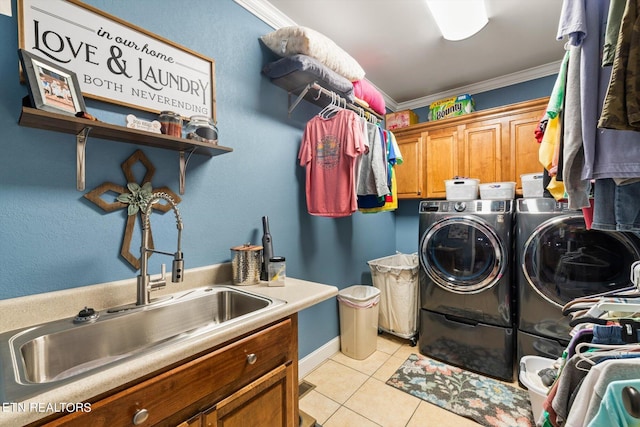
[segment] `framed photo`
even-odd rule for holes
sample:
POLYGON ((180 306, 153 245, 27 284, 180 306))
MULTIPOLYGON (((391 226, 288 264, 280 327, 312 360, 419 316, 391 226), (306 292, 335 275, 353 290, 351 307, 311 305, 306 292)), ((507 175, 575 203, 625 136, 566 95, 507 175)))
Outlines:
POLYGON ((34 55, 22 49, 18 50, 23 71, 26 77, 31 102, 34 108, 52 112, 74 116, 78 111, 86 111, 84 101, 76 74, 54 63, 34 55))

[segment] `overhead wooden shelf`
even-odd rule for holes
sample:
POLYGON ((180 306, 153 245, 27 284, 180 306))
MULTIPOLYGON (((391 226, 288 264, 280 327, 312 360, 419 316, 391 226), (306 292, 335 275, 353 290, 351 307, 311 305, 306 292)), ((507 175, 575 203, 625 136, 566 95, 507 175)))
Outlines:
POLYGON ((200 142, 199 141, 158 134, 97 121, 45 111, 23 106, 18 123, 22 126, 47 130, 76 135, 77 167, 77 189, 82 192, 85 187, 85 150, 87 139, 89 135, 96 138, 114 141, 167 149, 180 152, 180 194, 184 194, 187 158, 185 160, 185 153, 202 155, 210 157, 232 152, 232 148, 200 142))
POLYGON ((90 136, 97 138, 179 151, 191 152, 195 150, 194 154, 205 155, 210 157, 232 152, 232 148, 191 140, 153 133, 97 121, 92 121, 87 119, 53 113, 28 107, 22 107, 22 112, 18 123, 23 126, 48 130, 77 135, 83 132, 86 128, 90 128, 90 136))

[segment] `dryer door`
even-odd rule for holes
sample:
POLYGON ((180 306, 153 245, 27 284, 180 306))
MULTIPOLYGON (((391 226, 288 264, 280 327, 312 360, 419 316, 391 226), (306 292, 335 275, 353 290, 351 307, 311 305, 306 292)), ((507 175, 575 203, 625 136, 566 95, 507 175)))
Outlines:
POLYGON ((532 234, 525 243, 522 254, 521 265, 525 278, 535 291, 550 303, 560 307, 576 298, 595 295, 631 287, 629 276, 631 263, 640 258, 637 239, 630 233, 587 230, 582 215, 577 214, 556 217, 542 223, 532 234))
POLYGON ((440 287, 448 291, 463 294, 470 294, 477 293, 490 288, 495 285, 505 272, 508 262, 507 248, 489 224, 481 218, 472 216, 444 217, 424 231, 420 244, 420 264, 431 280, 440 287))

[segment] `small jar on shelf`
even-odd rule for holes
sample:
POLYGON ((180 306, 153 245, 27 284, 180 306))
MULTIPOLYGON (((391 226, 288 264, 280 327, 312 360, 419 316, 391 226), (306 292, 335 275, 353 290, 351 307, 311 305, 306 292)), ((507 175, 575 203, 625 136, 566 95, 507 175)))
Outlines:
POLYGON ((218 130, 212 119, 210 117, 201 115, 196 115, 191 117, 185 128, 185 139, 191 139, 206 143, 217 145, 218 141, 218 130))
POLYGON ((161 130, 162 134, 168 135, 176 137, 182 137, 182 117, 178 114, 174 112, 170 111, 162 111, 159 116, 159 121, 161 125, 161 130))

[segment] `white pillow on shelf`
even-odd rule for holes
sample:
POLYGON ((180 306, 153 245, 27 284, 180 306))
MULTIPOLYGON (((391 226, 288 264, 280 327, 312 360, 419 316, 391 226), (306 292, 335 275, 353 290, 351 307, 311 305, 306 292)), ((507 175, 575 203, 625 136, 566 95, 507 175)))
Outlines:
POLYGON ((265 35, 260 38, 265 45, 276 54, 283 57, 290 56, 297 54, 303 54, 314 58, 322 63, 327 67, 351 81, 363 80, 365 72, 356 60, 334 43, 331 39, 316 31, 306 27, 298 26, 290 26, 281 28, 265 35))

